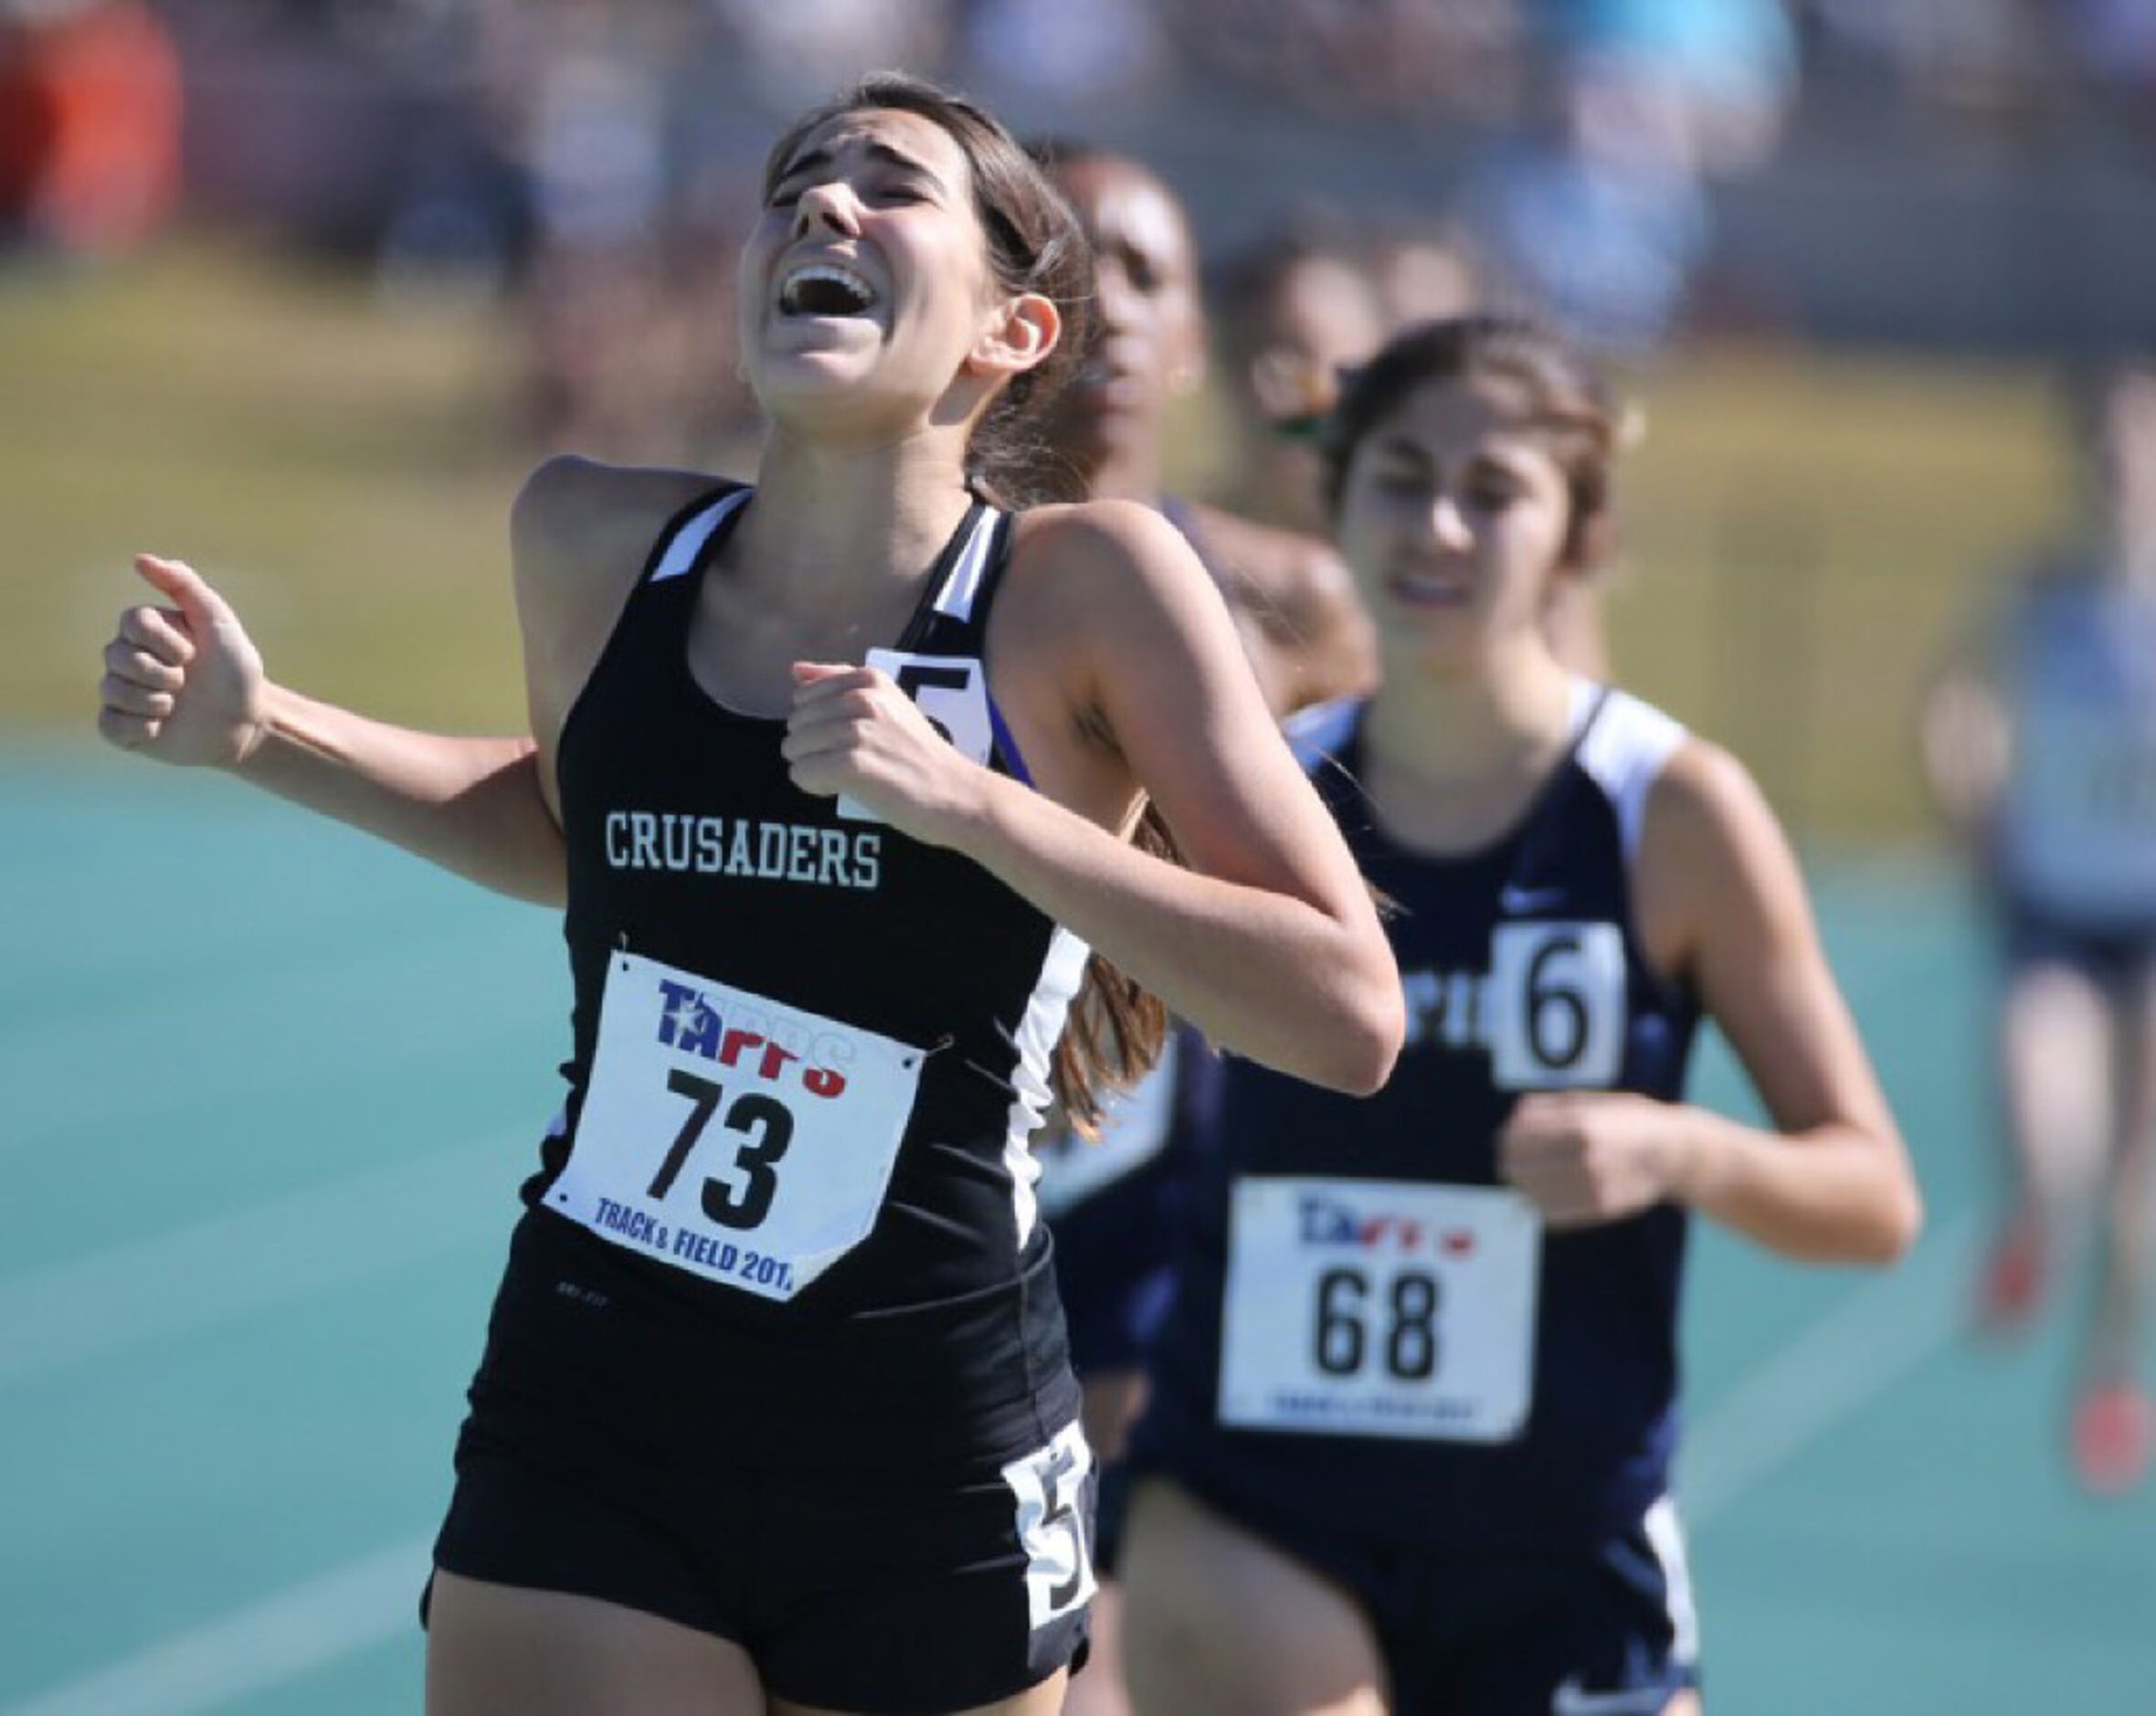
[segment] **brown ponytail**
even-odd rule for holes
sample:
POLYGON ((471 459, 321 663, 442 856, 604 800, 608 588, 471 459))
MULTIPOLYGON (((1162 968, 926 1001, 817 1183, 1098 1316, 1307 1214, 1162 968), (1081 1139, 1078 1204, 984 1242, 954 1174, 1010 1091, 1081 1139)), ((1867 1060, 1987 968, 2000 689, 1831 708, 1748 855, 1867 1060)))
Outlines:
MULTIPOLYGON (((1136 1085, 1159 1059, 1167 1034, 1169 1015, 1161 1001, 1096 952, 1089 960, 1081 990, 1073 1002, 1056 1054, 1052 1082, 1068 1126, 1088 1138, 1095 1137, 1111 1093, 1136 1085)), ((1131 833, 1131 845, 1149 855, 1179 864, 1185 862, 1164 819, 1149 801, 1131 833)))

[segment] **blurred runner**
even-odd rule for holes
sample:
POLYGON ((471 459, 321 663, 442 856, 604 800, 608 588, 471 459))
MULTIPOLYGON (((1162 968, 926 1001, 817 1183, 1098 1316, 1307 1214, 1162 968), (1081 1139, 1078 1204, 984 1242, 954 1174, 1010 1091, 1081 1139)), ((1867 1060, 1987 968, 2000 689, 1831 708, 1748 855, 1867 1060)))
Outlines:
POLYGON ((1379 630, 1383 683, 1373 696, 1308 712, 1292 728, 1389 916, 1411 1019, 1408 1046, 1383 1092, 1345 1099, 1231 1059, 1203 1149, 1166 1318, 1149 1352, 1153 1396, 1133 1438, 1134 1492, 1125 1549, 1127 1674, 1143 1716, 1568 1716, 1697 1711, 1697 1628, 1669 1473, 1676 1441, 1677 1327, 1686 1234, 1695 1212, 1791 1258, 1885 1264, 1912 1243, 1920 1206, 1898 1135, 1819 944, 1800 873, 1778 824, 1741 766, 1645 704, 1571 672, 1547 639, 1547 589, 1608 557, 1620 409, 1584 359, 1533 323, 1484 314, 1399 334, 1347 385, 1325 445, 1341 547, 1379 630), (1690 1044, 1702 1015, 1728 1035, 1773 1120, 1760 1130, 1682 1102, 1690 1044))
POLYGON ((1941 680, 1925 714, 1925 755, 1933 789, 1971 851, 2005 948, 1997 1051, 2011 1177, 2008 1196, 1979 1285, 1978 1318, 1994 1334, 2024 1329, 2056 1286, 2077 1223, 2095 1205, 2100 1276, 2081 1354, 2068 1434, 2070 1458, 2082 1484, 2099 1494, 2130 1489, 2148 1472, 2153 1416, 2142 1355, 2151 1267, 2156 1262, 2156 357, 2140 355, 2106 369, 2074 403, 2086 487, 2086 538, 2039 561, 2021 577, 1988 631, 1941 680))
MULTIPOLYGON (((1051 417, 1048 434, 1073 495, 1141 501, 1160 510, 1184 533, 1228 599, 1246 651, 1275 715, 1369 685, 1375 644, 1338 557, 1326 543, 1263 526, 1167 493, 1165 465, 1178 411, 1205 380, 1208 347, 1196 249, 1185 212, 1167 185, 1136 160, 1073 143, 1053 140, 1034 145, 1095 247, 1096 322, 1094 348, 1051 417)), ((1063 1126, 1042 1149, 1041 1203, 1056 1234, 1058 1275, 1083 1394, 1085 1434, 1104 1467, 1095 1562, 1111 1575, 1118 1551, 1126 1433, 1144 1402, 1141 1351, 1160 1308, 1178 1208, 1180 1176, 1164 1147, 1171 1130, 1187 1130, 1204 1102, 1213 1060, 1188 1028, 1173 1032, 1154 1075, 1111 1107, 1091 1140, 1063 1126)), ((1066 1716, 1114 1716, 1128 1708, 1121 1687, 1118 1587, 1105 1575, 1095 1605, 1093 1655, 1070 1690, 1066 1716)))

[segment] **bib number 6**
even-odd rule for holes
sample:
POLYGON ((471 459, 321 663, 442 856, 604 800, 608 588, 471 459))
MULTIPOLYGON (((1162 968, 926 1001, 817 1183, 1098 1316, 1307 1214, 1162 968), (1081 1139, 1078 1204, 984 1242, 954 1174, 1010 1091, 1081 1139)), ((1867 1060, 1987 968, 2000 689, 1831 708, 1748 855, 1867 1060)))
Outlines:
MULTIPOLYGON (((733 1181, 706 1177, 701 1190, 701 1207, 709 1220, 735 1230, 754 1230, 766 1217, 777 1190, 777 1163, 784 1157, 792 1139, 794 1121, 790 1111, 768 1095, 753 1092, 736 1098, 724 1116, 722 1126, 744 1138, 732 1160, 733 1181)), ((664 1201, 724 1097, 722 1085, 675 1067, 668 1073, 668 1090, 689 1098, 692 1107, 647 1190, 653 1201, 664 1201)))

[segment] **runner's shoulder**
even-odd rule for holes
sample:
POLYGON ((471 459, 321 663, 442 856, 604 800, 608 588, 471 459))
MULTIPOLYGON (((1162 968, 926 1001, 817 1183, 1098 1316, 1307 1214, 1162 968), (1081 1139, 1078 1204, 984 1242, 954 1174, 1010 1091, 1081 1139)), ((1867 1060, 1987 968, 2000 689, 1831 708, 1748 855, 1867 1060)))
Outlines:
POLYGON ((1122 500, 1093 500, 1033 507, 1019 514, 1011 552, 1010 588, 1046 621, 1078 627, 1115 622, 1175 599, 1168 591, 1203 587, 1203 571, 1189 541, 1154 508, 1122 500))
POLYGON ((618 588, 634 578, 665 524, 695 501, 740 486, 709 474, 666 469, 617 466, 565 453, 547 459, 530 473, 514 501, 511 517, 513 559, 519 588, 528 594, 566 595, 566 587, 618 588))

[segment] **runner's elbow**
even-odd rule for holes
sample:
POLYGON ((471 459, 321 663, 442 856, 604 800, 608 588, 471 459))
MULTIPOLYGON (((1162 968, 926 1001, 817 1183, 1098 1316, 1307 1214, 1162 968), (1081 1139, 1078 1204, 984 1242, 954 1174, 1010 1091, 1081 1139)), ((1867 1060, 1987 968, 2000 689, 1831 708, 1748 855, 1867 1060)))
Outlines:
POLYGON ((1306 1075, 1310 1081, 1357 1097, 1374 1095, 1387 1084, 1405 1037, 1405 1010, 1400 986, 1388 963, 1387 981, 1364 985, 1363 991, 1346 994, 1333 1012, 1333 1027, 1327 1033, 1326 1063, 1321 1071, 1306 1075))
POLYGON ((1905 1179, 1886 1200, 1883 1200, 1876 1227, 1873 1250, 1864 1260, 1882 1266, 1897 1263, 1913 1249, 1924 1227, 1925 1214, 1921 1195, 1914 1182, 1905 1179))

